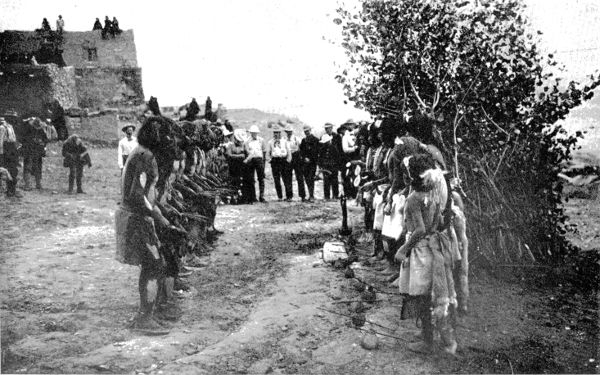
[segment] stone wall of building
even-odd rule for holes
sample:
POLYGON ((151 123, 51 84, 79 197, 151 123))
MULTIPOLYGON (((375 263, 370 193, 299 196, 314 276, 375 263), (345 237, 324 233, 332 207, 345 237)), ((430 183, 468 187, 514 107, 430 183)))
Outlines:
POLYGON ((14 110, 21 115, 32 115, 46 117, 48 105, 56 99, 64 108, 78 107, 78 102, 75 84, 75 69, 71 67, 60 68, 53 64, 35 66, 15 64, 6 66, 0 65, 0 112, 8 110, 14 110))
POLYGON ((88 31, 84 32, 66 31, 61 35, 51 32, 47 34, 31 31, 8 31, 0 32, 0 57, 3 62, 15 62, 26 63, 25 58, 29 59, 34 55, 38 58, 38 62, 43 63, 40 59, 40 52, 43 46, 47 45, 62 51, 62 56, 66 65, 79 68, 88 67, 138 67, 133 30, 125 30, 114 38, 102 39, 100 31, 88 31))
POLYGON ((75 74, 75 69, 69 66, 60 68, 53 64, 50 64, 45 67, 51 79, 51 93, 53 99, 57 99, 63 108, 79 107, 78 94, 76 87, 75 74))
POLYGON ((133 30, 125 30, 119 35, 114 38, 102 39, 100 31, 77 32, 64 32, 63 37, 63 57, 67 65, 73 66, 77 68, 94 67, 138 67, 137 63, 136 50, 133 30))
POLYGON ((79 104, 81 108, 99 109, 107 107, 115 107, 131 105, 138 105, 144 102, 144 95, 142 85, 141 68, 115 67, 91 67, 87 68, 75 68, 75 76, 76 90, 79 104))

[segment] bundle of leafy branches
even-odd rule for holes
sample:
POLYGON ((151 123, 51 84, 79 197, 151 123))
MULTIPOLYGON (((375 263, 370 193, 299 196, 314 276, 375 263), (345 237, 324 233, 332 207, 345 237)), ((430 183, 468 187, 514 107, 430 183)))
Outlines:
POLYGON ((569 111, 591 97, 600 80, 599 75, 590 75, 585 83, 563 82, 560 76, 564 69, 551 54, 545 55, 537 47, 540 32, 533 32, 525 14, 522 0, 481 0, 476 2, 452 0, 397 0, 365 1, 356 9, 340 7, 334 22, 340 26, 348 61, 336 78, 343 86, 348 99, 377 117, 399 117, 423 112, 434 118, 446 144, 446 157, 455 176, 459 178, 466 200, 472 256, 486 259, 488 264, 563 261, 573 250, 565 238, 568 228, 561 201, 562 182, 556 175, 569 159, 583 133, 569 134, 557 121, 565 118, 569 111))

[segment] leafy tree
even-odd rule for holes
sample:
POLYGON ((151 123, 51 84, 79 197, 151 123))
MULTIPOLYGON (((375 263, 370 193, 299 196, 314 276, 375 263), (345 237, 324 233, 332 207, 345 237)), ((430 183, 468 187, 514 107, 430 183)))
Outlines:
POLYGON ((532 32, 521 0, 483 0, 474 2, 457 0, 364 0, 355 11, 342 6, 333 22, 341 26, 342 43, 349 59, 337 77, 349 100, 378 117, 425 113, 438 121, 438 127, 449 148, 446 157, 451 161, 454 177, 459 177, 467 200, 471 241, 489 261, 515 262, 525 257, 537 260, 557 259, 566 253, 566 218, 561 205, 562 182, 556 175, 570 155, 582 133, 571 135, 556 121, 565 118, 569 111, 591 97, 600 80, 598 75, 591 75, 587 84, 572 82, 564 84, 559 76, 563 69, 552 55, 543 55, 537 46, 538 33, 532 32))

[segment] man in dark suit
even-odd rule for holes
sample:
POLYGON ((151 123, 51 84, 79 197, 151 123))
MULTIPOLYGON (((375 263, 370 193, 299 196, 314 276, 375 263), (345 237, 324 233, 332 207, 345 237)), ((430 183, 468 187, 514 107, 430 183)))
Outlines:
POLYGON ((341 136, 333 131, 333 125, 327 122, 324 126, 326 132, 321 138, 320 143, 321 145, 318 159, 318 163, 323 173, 324 191, 324 199, 329 201, 332 192, 333 196, 333 199, 337 199, 339 195, 339 181, 338 177, 342 161, 341 156, 342 151, 341 146, 341 136))
POLYGON ((300 157, 302 164, 302 171, 305 183, 306 183, 309 195, 307 202, 314 202, 314 186, 316 170, 319 153, 319 139, 311 133, 311 128, 309 125, 305 125, 303 129, 305 136, 302 140, 299 147, 300 157))
POLYGON ((43 128, 41 120, 38 118, 29 118, 25 124, 25 133, 23 139, 23 145, 22 149, 23 153, 23 178, 25 186, 23 190, 31 190, 31 176, 35 177, 35 187, 39 190, 41 189, 42 169, 43 159, 46 155, 45 148, 49 140, 43 128))

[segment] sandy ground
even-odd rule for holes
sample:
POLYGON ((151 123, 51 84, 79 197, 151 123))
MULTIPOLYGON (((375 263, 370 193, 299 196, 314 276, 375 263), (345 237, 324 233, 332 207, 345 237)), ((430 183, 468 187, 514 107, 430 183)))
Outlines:
MULTIPOLYGON (((370 243, 356 243, 361 262, 354 264, 356 275, 381 289, 374 303, 365 303, 367 324, 358 330, 345 315, 352 315, 361 296, 355 281, 320 260, 319 251, 324 241, 336 238, 339 226, 339 203, 319 201, 313 204, 275 202, 243 206, 219 206, 216 226, 225 232, 202 259, 205 264, 185 280, 193 287, 190 292, 180 292, 181 318, 171 323, 167 336, 144 336, 125 328, 137 309, 137 268, 114 261, 115 245, 113 217, 118 197, 118 172, 114 166, 114 149, 92 149, 93 168, 85 171, 84 195, 65 195, 66 175, 55 145, 46 161, 44 191, 27 193, 20 201, 0 199, 0 242, 2 373, 306 373, 358 374, 371 373, 519 373, 594 373, 598 371, 598 311, 595 297, 556 286, 541 288, 521 282, 518 272, 502 279, 488 277, 475 268, 471 279, 472 314, 460 320, 457 332, 460 347, 457 359, 438 355, 426 357, 409 352, 406 347, 418 330, 413 322, 399 320, 400 298, 373 265, 366 264, 370 243), (378 343, 377 349, 365 350, 360 344, 365 337, 378 343)), ((593 251, 600 221, 597 210, 590 208, 590 201, 571 200, 567 208, 581 228, 575 239, 593 251)), ((355 239, 359 239, 361 209, 351 208, 350 217, 355 239)), ((273 191, 266 198, 273 200, 273 191)))

